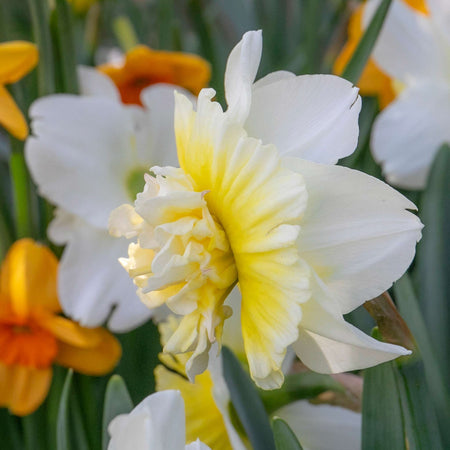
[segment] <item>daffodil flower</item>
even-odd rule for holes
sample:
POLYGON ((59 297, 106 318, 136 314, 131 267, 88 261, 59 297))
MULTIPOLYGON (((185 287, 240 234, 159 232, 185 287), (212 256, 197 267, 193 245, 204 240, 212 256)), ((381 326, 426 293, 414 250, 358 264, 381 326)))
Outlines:
POLYGON ((132 202, 137 192, 142 189, 144 172, 152 164, 177 164, 173 126, 173 86, 159 84, 145 89, 141 96, 144 107, 123 105, 116 87, 106 76, 91 68, 82 68, 79 73, 82 96, 66 95, 54 95, 38 99, 30 109, 33 135, 27 140, 25 154, 27 163, 40 194, 57 206, 56 217, 50 224, 48 232, 52 241, 65 247, 59 270, 59 295, 64 312, 87 327, 98 326, 108 320, 109 329, 121 332, 134 328, 147 320, 152 314, 137 298, 132 284, 116 260, 127 248, 127 240, 111 238, 107 230, 108 216, 113 209, 124 202, 132 202))
MULTIPOLYGON (((295 111, 303 118, 303 113, 294 99, 309 97, 296 92, 300 85, 291 75, 279 74, 263 82, 264 95, 257 97, 251 76, 235 77, 227 92, 229 107, 226 112, 212 99, 216 93, 210 89, 201 90, 196 112, 189 100, 181 94, 175 94, 175 131, 180 167, 153 167, 147 175, 144 191, 138 195, 134 206, 122 205, 110 216, 110 231, 114 236, 137 237, 137 243, 130 243, 128 257, 120 260, 138 287, 139 295, 150 308, 166 305, 183 320, 165 346, 165 351, 173 353, 193 352, 185 368, 190 379, 206 369, 211 343, 221 340, 223 324, 233 311, 223 303, 238 280, 242 295, 241 318, 243 339, 252 377, 262 388, 276 388, 284 381, 281 367, 288 346, 292 344, 297 354, 306 365, 319 372, 341 372, 371 366, 408 353, 404 348, 374 340, 346 322, 342 316, 389 288, 404 272, 413 258, 422 225, 415 215, 406 210, 416 208, 410 201, 379 180, 346 168, 320 164, 294 157, 282 157, 276 146, 266 141, 270 136, 281 145, 294 144, 281 133, 289 131, 278 116, 295 111), (247 107, 254 108, 261 120, 269 118, 268 108, 274 115, 272 122, 280 121, 280 134, 268 124, 263 142, 255 137, 256 129, 248 124, 247 107), (230 94, 229 89, 241 91, 240 96, 230 94), (294 90, 289 95, 283 90, 289 86, 294 90)), ((338 132, 315 111, 316 126, 310 140, 313 150, 309 151, 306 138, 302 141, 294 129, 291 134, 297 137, 291 152, 320 157, 320 145, 328 140, 319 133, 330 131, 336 141, 324 150, 324 159, 336 161, 349 144, 348 135, 357 135, 356 121, 351 121, 338 132)), ((326 112, 339 111, 347 99, 331 80, 332 102, 326 112)), ((238 61, 244 65, 247 57, 241 42, 238 61)), ((321 84, 336 77, 319 77, 321 84)), ((344 118, 334 116, 336 126, 344 118)), ((344 82, 342 88, 346 93, 350 87, 344 82)), ((355 97, 348 108, 359 101, 355 97)))
POLYGON ((125 449, 142 450, 210 450, 208 446, 198 440, 185 446, 185 421, 183 400, 179 392, 172 390, 162 392, 157 392, 147 397, 128 414, 122 414, 114 418, 110 423, 108 429, 111 438, 109 443, 108 450, 121 450, 125 449))
POLYGON ((120 343, 104 328, 86 329, 60 315, 61 309, 58 299, 56 282, 58 261, 49 249, 29 239, 23 239, 14 243, 1 266, 0 277, 0 406, 7 406, 14 415, 27 415, 36 410, 46 397, 52 378, 52 365, 55 363, 89 375, 104 375, 113 369, 121 355, 120 343))
POLYGON ((28 134, 28 127, 25 118, 12 97, 5 87, 5 84, 15 83, 22 78, 35 67, 38 61, 38 51, 36 46, 30 42, 20 41, 12 41, 0 44, 0 124, 15 137, 22 140, 26 138, 28 134))
POLYGON ((117 62, 101 65, 98 69, 109 77, 115 83, 120 93, 123 103, 142 105, 140 95, 144 88, 157 83, 165 83, 182 87, 197 96, 199 91, 208 84, 211 76, 211 69, 207 61, 197 55, 180 52, 160 51, 151 49, 144 45, 138 45, 127 52, 122 63, 118 64, 117 62))
MULTIPOLYGON (((389 182, 397 186, 409 189, 420 189, 425 187, 429 171, 435 155, 442 144, 450 142, 450 6, 450 2, 443 0, 427 0, 429 15, 413 9, 399 0, 393 2, 374 50, 374 58, 379 67, 395 81, 398 87, 399 95, 376 119, 372 133, 371 145, 375 159, 382 164, 383 172, 389 182)), ((378 0, 370 0, 363 11, 366 25, 378 4, 378 0)))

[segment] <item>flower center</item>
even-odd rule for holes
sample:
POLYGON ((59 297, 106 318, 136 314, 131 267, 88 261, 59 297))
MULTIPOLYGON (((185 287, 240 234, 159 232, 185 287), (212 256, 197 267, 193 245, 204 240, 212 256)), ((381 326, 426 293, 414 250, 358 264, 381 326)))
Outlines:
POLYGON ((152 309, 165 303, 175 313, 185 316, 178 331, 185 329, 189 336, 183 336, 183 346, 189 347, 200 340, 207 346, 221 333, 224 319, 231 314, 230 308, 222 304, 237 280, 237 272, 233 255, 226 235, 221 225, 209 210, 205 197, 208 191, 200 192, 195 191, 192 179, 180 169, 153 167, 152 171, 155 176, 145 175, 146 184, 143 192, 137 196, 135 209, 128 205, 121 206, 110 217, 110 231, 112 235, 138 236, 138 243, 129 245, 129 258, 120 261, 139 288, 138 293, 143 301, 152 309), (192 324, 197 333, 192 334, 192 324), (123 219, 126 214, 128 222, 123 219))
POLYGON ((149 170, 143 167, 137 167, 129 171, 125 180, 126 188, 129 197, 133 202, 136 198, 136 195, 140 192, 142 192, 145 182, 144 178, 144 174, 149 170))
POLYGON ((0 361, 7 365, 17 365, 38 368, 45 368, 51 365, 57 353, 57 342, 54 336, 49 332, 41 328, 32 322, 22 323, 14 323, 14 320, 6 323, 0 323, 0 361))

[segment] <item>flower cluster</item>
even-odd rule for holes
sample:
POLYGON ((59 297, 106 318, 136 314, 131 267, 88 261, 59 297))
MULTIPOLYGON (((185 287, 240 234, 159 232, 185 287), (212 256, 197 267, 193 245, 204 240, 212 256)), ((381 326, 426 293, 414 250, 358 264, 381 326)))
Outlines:
MULTIPOLYGON (((109 2, 62 0, 44 7, 30 0, 30 10, 39 46, 23 40, 0 43, 0 166, 1 176, 0 227, 4 241, 0 247, 0 406, 10 409, 4 416, 14 449, 25 442, 20 433, 29 426, 10 415, 45 414, 52 427, 38 447, 60 446, 77 429, 77 445, 110 449, 208 450, 273 450, 286 444, 311 450, 356 449, 376 435, 387 436, 381 411, 390 408, 401 416, 401 437, 409 449, 446 442, 447 393, 408 278, 425 221, 439 235, 421 244, 427 257, 413 266, 414 277, 444 304, 442 268, 446 243, 442 223, 447 214, 437 210, 445 178, 431 167, 439 153, 441 171, 448 166, 450 103, 450 2, 443 0, 368 0, 351 10, 347 41, 340 52, 333 44, 326 52, 336 74, 308 74, 316 61, 314 38, 326 42, 311 28, 307 50, 300 52, 305 65, 292 71, 277 70, 258 78, 259 69, 283 65, 270 37, 265 61, 261 30, 245 32, 222 65, 206 18, 224 7, 201 12, 200 2, 189 2, 188 13, 199 33, 185 32, 186 42, 179 42, 180 27, 170 6, 158 5, 160 17, 170 17, 170 26, 151 29, 162 47, 172 39, 174 49, 199 47, 212 61, 188 52, 157 50, 137 42, 146 33, 125 16, 117 13, 111 27, 124 51, 97 48, 109 2), (403 275, 407 287, 393 294, 403 314, 408 293, 411 310, 406 325, 387 292, 403 275), (417 418, 433 417, 429 435, 416 434, 417 418), (426 383, 435 402, 416 412, 427 394, 419 383, 426 383), (431 198, 433 203, 422 216, 413 202, 431 198), (104 396, 102 425, 92 404, 104 396), (9 89, 39 63, 39 71, 9 89), (108 383, 92 379, 116 371, 108 383), (82 47, 75 43, 81 29, 87 38, 82 47), (97 58, 98 66, 76 65, 78 58, 91 63, 97 58), (364 304, 376 323, 372 319, 359 317, 364 304), (216 82, 224 67, 224 91, 216 82), (389 185, 426 192, 399 192, 389 185), (376 408, 374 392, 386 401, 376 408), (430 221, 433 212, 441 216, 437 225, 430 221), (408 325, 417 338, 418 353, 408 325)), ((426 320, 445 314, 429 305, 426 320)), ((217 24, 232 34, 225 14, 217 24)))

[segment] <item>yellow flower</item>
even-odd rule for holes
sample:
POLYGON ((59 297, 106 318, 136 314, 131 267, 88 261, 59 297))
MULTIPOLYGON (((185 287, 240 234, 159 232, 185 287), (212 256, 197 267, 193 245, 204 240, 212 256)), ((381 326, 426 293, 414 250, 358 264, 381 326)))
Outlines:
POLYGON ((35 67, 38 61, 38 51, 36 46, 32 43, 21 41, 13 41, 0 44, 0 124, 16 138, 23 140, 28 136, 28 127, 25 118, 12 97, 7 90, 4 85, 16 82, 25 76, 29 71, 35 67))
POLYGON ((123 103, 141 105, 140 94, 143 89, 153 84, 160 83, 166 83, 181 86, 197 95, 202 88, 206 86, 210 79, 211 73, 210 65, 199 56, 180 52, 158 51, 153 50, 143 45, 139 45, 128 52, 122 65, 107 64, 100 66, 99 70, 109 76, 119 89, 123 103))
POLYGON ((47 248, 36 243, 30 239, 22 239, 13 244, 2 265, 0 273, 0 406, 7 406, 15 415, 26 415, 32 413, 45 399, 51 382, 52 374, 52 364, 56 363, 88 375, 102 375, 113 369, 121 354, 120 343, 108 332, 102 328, 84 328, 60 315, 61 310, 57 295, 57 259, 47 248))
MULTIPOLYGON (((360 89, 361 94, 369 96, 378 96, 381 108, 384 108, 394 100, 397 94, 398 88, 395 83, 376 63, 372 57, 368 62, 357 84, 360 89)), ((351 58, 363 34, 363 14, 364 4, 360 4, 355 10, 350 19, 348 27, 348 39, 345 45, 336 60, 333 69, 334 73, 340 75, 351 58)), ((424 14, 428 14, 428 10, 426 5, 425 0, 402 0, 410 6, 424 14)))

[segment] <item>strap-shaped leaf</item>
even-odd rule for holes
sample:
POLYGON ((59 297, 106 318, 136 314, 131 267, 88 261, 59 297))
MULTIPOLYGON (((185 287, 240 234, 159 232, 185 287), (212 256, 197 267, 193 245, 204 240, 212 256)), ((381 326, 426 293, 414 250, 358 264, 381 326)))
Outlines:
POLYGON ((224 347, 222 351, 223 359, 223 373, 230 393, 231 401, 254 450, 276 450, 274 439, 267 414, 266 413, 262 401, 258 395, 257 390, 255 386, 234 355, 228 348, 224 347))
POLYGON ((392 0, 383 0, 380 4, 358 45, 352 57, 348 63, 342 74, 342 76, 356 85, 368 61, 380 32, 392 0))
POLYGON ((297 439, 291 428, 289 426, 284 420, 278 417, 273 418, 272 426, 276 448, 276 450, 302 450, 303 448, 297 439))
POLYGON ((69 426, 69 397, 71 386, 73 374, 73 370, 69 370, 66 376, 62 392, 58 412, 57 421, 56 438, 57 446, 57 450, 66 450, 70 449, 69 426))
POLYGON ((133 408, 133 404, 124 381, 119 375, 113 375, 110 379, 107 386, 105 396, 103 418, 102 446, 104 450, 106 450, 109 442, 108 427, 109 424, 113 418, 120 414, 125 414, 130 412, 133 408))

